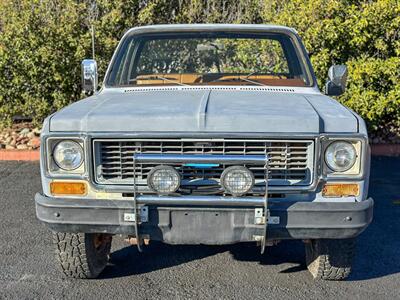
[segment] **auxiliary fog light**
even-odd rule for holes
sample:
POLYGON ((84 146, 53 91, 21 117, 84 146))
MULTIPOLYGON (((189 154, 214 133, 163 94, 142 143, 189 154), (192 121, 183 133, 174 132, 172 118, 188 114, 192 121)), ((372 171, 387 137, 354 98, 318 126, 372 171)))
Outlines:
POLYGON ((255 180, 253 174, 250 170, 245 167, 241 166, 232 166, 225 169, 221 176, 221 184, 225 191, 235 196, 240 196, 247 193, 253 188, 255 180))
POLYGON ((177 191, 180 185, 180 176, 178 172, 174 168, 170 166, 159 165, 155 167, 149 172, 147 180, 148 185, 151 190, 160 194, 168 194, 177 191))

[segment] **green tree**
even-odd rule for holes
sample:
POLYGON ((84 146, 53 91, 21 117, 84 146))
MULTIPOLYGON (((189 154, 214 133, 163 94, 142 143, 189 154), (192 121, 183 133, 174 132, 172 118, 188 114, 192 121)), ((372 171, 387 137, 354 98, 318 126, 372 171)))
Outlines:
POLYGON ((272 23, 296 27, 309 52, 321 89, 325 81, 328 68, 333 64, 347 64, 349 68, 348 90, 338 100, 353 109, 366 119, 372 132, 390 131, 400 133, 400 1, 396 0, 206 0, 80 0, 1 0, 0 7, 0 125, 9 125, 13 115, 20 114, 33 117, 35 122, 41 122, 45 116, 81 98, 80 79, 80 60, 91 56, 90 25, 94 24, 96 31, 96 58, 101 79, 118 41, 127 29, 140 25, 166 23, 272 23), (89 17, 94 2, 97 9, 97 19, 90 23, 89 17))
POLYGON ((309 53, 321 88, 326 79, 327 69, 333 64, 346 64, 349 68, 348 90, 338 100, 358 112, 368 123, 372 131, 383 131, 391 128, 392 132, 399 134, 400 120, 400 1, 394 0, 363 1, 341 0, 288 0, 286 1, 267 1, 262 14, 263 21, 269 23, 276 23, 296 28, 302 38, 309 53))

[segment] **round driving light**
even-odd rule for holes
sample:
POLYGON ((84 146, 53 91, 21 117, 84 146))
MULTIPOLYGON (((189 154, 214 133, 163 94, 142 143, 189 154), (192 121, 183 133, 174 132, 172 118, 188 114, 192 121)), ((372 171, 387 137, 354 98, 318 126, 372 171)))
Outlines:
POLYGON ((150 189, 158 193, 163 194, 173 193, 173 192, 177 191, 180 185, 180 176, 178 172, 174 168, 170 166, 157 166, 152 169, 148 175, 147 182, 150 189))
POLYGON ((53 151, 53 157, 55 162, 59 168, 69 171, 77 169, 81 165, 83 161, 84 156, 82 147, 75 141, 71 141, 62 141, 57 144, 53 151))
POLYGON ((254 181, 255 181, 253 173, 245 167, 241 166, 232 166, 225 169, 221 176, 221 184, 225 191, 235 196, 239 196, 244 194, 250 191, 254 185, 254 181))
POLYGON ((331 170, 339 172, 343 172, 349 170, 354 164, 356 160, 357 155, 356 151, 354 147, 351 143, 343 141, 337 141, 330 144, 327 148, 325 152, 325 160, 327 165, 331 170))

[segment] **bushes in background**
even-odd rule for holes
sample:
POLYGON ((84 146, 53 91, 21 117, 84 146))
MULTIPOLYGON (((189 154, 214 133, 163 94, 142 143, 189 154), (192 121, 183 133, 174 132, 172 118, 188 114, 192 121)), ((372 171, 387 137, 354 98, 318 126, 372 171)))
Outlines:
POLYGON ((211 0, 133 0, 99 1, 13 0, 2 0, 0 7, 0 125, 8 125, 14 115, 32 116, 35 122, 40 122, 47 115, 80 98, 80 61, 91 56, 90 23, 88 16, 92 14, 93 2, 97 4, 97 18, 94 22, 96 30, 96 59, 99 65, 100 78, 103 74, 119 39, 128 28, 140 25, 160 23, 274 23, 294 27, 300 34, 310 55, 321 88, 325 83, 328 66, 345 62, 349 68, 348 91, 338 99, 365 118, 373 132, 382 132, 389 129, 393 133, 398 133, 400 125, 400 2, 396 0, 361 1, 351 0, 211 0))
POLYGON ((316 73, 320 87, 323 86, 329 66, 333 64, 346 64, 349 69, 348 88, 345 94, 337 99, 361 115, 367 122, 371 131, 389 137, 397 134, 400 138, 400 1, 394 0, 362 1, 315 0, 313 1, 291 0, 289 1, 274 1, 262 14, 264 21, 269 21, 294 27, 298 30, 310 55, 312 63, 316 73))

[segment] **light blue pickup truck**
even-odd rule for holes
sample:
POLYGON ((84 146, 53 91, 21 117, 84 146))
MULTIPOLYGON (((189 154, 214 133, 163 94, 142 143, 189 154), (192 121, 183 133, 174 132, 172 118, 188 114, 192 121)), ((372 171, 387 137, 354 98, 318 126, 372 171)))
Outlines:
POLYGON ((83 90, 91 96, 75 103, 48 117, 44 123, 41 138, 41 174, 43 191, 35 196, 37 217, 53 231, 58 261, 67 276, 77 278, 93 278, 98 276, 107 264, 113 235, 122 234, 142 252, 151 240, 172 244, 198 244, 217 245, 251 241, 263 251, 284 239, 300 239, 305 243, 307 267, 315 279, 341 280, 349 276, 357 236, 372 222, 373 200, 367 197, 369 177, 370 151, 365 123, 359 116, 330 97, 342 94, 346 85, 347 69, 343 64, 330 67, 324 93, 320 91, 307 53, 296 31, 287 27, 268 25, 243 25, 205 24, 200 25, 161 25, 132 28, 123 36, 108 67, 102 87, 98 90, 96 61, 84 60, 82 64, 83 90))

